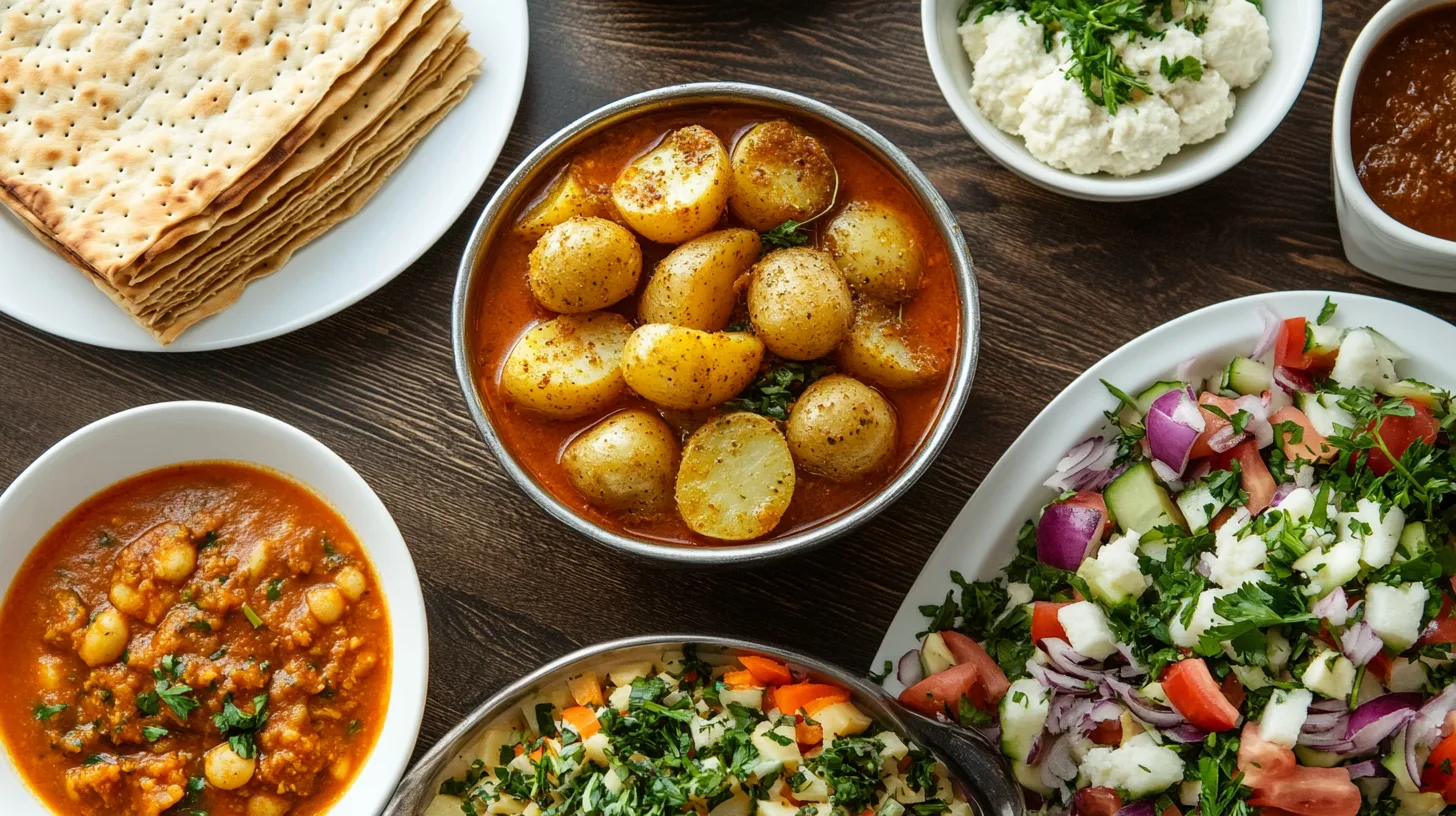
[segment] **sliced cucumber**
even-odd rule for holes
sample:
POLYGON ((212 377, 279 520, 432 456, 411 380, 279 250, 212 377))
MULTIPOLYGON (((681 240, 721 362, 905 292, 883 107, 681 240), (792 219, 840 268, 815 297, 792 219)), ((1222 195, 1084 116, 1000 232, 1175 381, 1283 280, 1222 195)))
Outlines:
POLYGON ((1328 325, 1320 325, 1313 323, 1306 323, 1307 331, 1305 350, 1317 356, 1330 355, 1336 354, 1346 332, 1342 329, 1328 325))
POLYGON ((1399 547, 1408 558, 1414 558, 1430 548, 1429 540, 1424 522, 1409 522, 1403 530, 1399 542, 1399 547))
POLYGON ((1267 365, 1246 357, 1235 357, 1230 362, 1223 375, 1221 389, 1229 389, 1241 395, 1258 395, 1272 388, 1272 371, 1267 365))
POLYGON ((1040 794, 1045 797, 1052 795, 1053 791, 1041 780, 1040 766, 1030 766, 1024 762, 1012 760, 1011 765, 1015 779, 1024 787, 1040 794))
POLYGON ((1140 412, 1146 416, 1153 402, 1161 396, 1169 392, 1186 387, 1184 383, 1173 381, 1159 381, 1141 392, 1134 399, 1140 412))
POLYGON ((1371 335, 1377 354, 1394 362, 1398 362, 1408 359, 1409 355, 1397 344, 1373 328, 1366 327, 1360 329, 1367 332, 1371 335))
POLYGON ((1396 784, 1408 792, 1415 792, 1419 790, 1419 786, 1409 775, 1405 757, 1405 745, 1406 733, 1405 729, 1401 729, 1391 744, 1391 752, 1381 759, 1381 763, 1395 778, 1396 784))
POLYGON ((933 632, 927 634, 920 650, 920 661, 922 669, 927 677, 952 667, 957 663, 940 633, 933 632))
POLYGON ((1212 493, 1205 485, 1195 484, 1178 495, 1176 502, 1186 521, 1188 528, 1194 533, 1207 528, 1212 518, 1224 508, 1224 503, 1216 499, 1212 493))
POLYGON ((1145 535, 1160 526, 1175 525, 1187 527, 1179 509, 1170 498, 1168 493, 1158 481, 1150 462, 1141 462, 1131 467, 1108 485, 1104 492, 1104 498, 1111 515, 1116 519, 1121 531, 1135 530, 1145 535))
POLYGON ((1432 386, 1414 379, 1404 379, 1384 387, 1383 392, 1388 396, 1403 398, 1409 402, 1416 403, 1428 408, 1434 408, 1439 401, 1432 386))
POLYGON ((1037 737, 1042 733, 1049 713, 1049 700, 1046 688, 1033 678, 1023 678, 1012 684, 1000 702, 999 719, 1002 729, 1001 750, 1009 758, 1018 762, 1025 762, 1037 737))
POLYGON ((1293 750, 1301 765, 1309 767, 1324 768, 1335 767, 1344 757, 1336 753, 1317 750, 1300 745, 1296 745, 1293 750))

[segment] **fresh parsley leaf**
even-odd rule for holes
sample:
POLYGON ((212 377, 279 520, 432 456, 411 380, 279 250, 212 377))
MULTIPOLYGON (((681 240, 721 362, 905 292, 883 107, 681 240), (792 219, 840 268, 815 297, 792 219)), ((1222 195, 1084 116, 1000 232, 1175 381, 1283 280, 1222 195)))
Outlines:
POLYGON ((280 578, 274 578, 268 582, 265 594, 268 601, 278 601, 281 597, 281 588, 284 580, 280 578))
POLYGON ((827 360, 807 362, 784 361, 769 370, 756 379, 741 395, 725 403, 730 409, 747 411, 787 422, 790 405, 804 389, 814 382, 833 371, 833 367, 827 360))
POLYGON ((262 627, 264 623, 260 616, 246 603, 242 605, 241 609, 249 623, 256 629, 262 627))
POLYGON ((1328 295, 1315 322, 1319 325, 1325 325, 1334 315, 1337 309, 1337 304, 1332 301, 1328 295))
POLYGON ((141 731, 142 735, 148 743, 153 743, 170 734, 167 728, 155 726, 142 726, 141 731))
POLYGON ((1203 66, 1200 60, 1190 55, 1171 63, 1165 55, 1161 57, 1160 70, 1161 75, 1169 82, 1176 82, 1185 77, 1195 82, 1201 81, 1203 74, 1203 66))
POLYGON ((48 705, 37 703, 33 708, 33 714, 35 719, 39 721, 47 720, 70 707, 68 704, 62 704, 48 705))
POLYGON ((231 749, 244 759, 250 759, 256 756, 255 734, 266 723, 267 713, 268 695, 264 693, 253 697, 253 713, 247 713, 234 704, 231 693, 224 697, 222 710, 213 717, 214 724, 223 736, 227 738, 231 749))

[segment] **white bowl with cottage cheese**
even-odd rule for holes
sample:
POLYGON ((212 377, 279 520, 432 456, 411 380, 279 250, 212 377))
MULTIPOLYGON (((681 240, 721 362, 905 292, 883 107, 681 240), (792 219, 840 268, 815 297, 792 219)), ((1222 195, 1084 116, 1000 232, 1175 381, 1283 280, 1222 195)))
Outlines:
POLYGON ((1154 35, 1119 35, 1112 45, 1139 88, 1113 110, 1090 99, 1079 81, 1068 75, 1071 52, 1063 34, 1053 33, 1049 52, 1043 26, 1013 9, 981 14, 983 2, 971 0, 972 13, 964 24, 958 18, 968 0, 922 0, 922 23, 929 60, 944 96, 971 137, 1004 166, 1037 185, 1077 198, 1099 201, 1132 201, 1161 197, 1189 189, 1223 173, 1253 152, 1280 124, 1303 88, 1317 50, 1322 16, 1320 0, 1263 0, 1262 10, 1249 0, 1174 0, 1172 22, 1155 13, 1147 22, 1154 35))

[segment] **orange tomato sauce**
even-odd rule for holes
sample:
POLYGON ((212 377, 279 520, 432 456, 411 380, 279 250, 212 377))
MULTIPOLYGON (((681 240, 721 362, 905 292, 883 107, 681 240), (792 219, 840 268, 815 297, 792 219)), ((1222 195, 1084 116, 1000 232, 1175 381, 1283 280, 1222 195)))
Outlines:
MULTIPOLYGON (((809 226, 823 225, 849 201, 871 201, 891 206, 906 218, 925 254, 926 266, 917 295, 903 305, 905 332, 942 362, 945 368, 934 383, 914 390, 882 390, 899 415, 899 448, 888 467, 854 482, 837 483, 799 471, 791 506, 773 532, 760 541, 781 538, 830 521, 871 498, 899 473, 928 436, 944 405, 959 349, 961 303, 950 256, 930 216, 890 171, 858 147, 816 123, 748 106, 706 106, 648 115, 616 125, 582 146, 569 159, 585 182, 604 192, 622 169, 676 128, 697 124, 714 131, 731 153, 737 138, 755 124, 786 117, 819 139, 832 157, 840 179, 835 208, 809 226)), ((517 340, 533 326, 556 316, 535 301, 527 281, 528 256, 536 242, 505 227, 475 261, 485 268, 472 295, 469 346, 480 394, 502 443, 545 490, 586 519, 615 532, 669 544, 687 546, 732 546, 694 533, 675 512, 647 519, 626 518, 594 508, 574 489, 560 463, 562 451, 578 435, 616 411, 636 407, 660 414, 684 439, 718 411, 666 411, 631 393, 599 414, 577 420, 557 421, 520 409, 507 399, 500 386, 502 365, 517 340)), ((638 294, 650 278, 650 270, 675 247, 652 244, 641 237, 644 270, 638 294)), ((547 187, 555 172, 544 174, 538 188, 508 219, 513 225, 547 187)), ((637 296, 611 307, 636 323, 637 296)), ((743 226, 727 212, 714 229, 743 226)), ((819 246, 819 234, 814 230, 811 246, 819 246)))
POLYGON ((376 575, 347 523, 311 491, 273 472, 242 464, 207 462, 166 467, 129 478, 84 501, 46 534, 19 569, 0 612, 0 736, 21 776, 54 812, 84 816, 123 816, 203 812, 219 816, 265 813, 305 816, 326 811, 350 784, 372 749, 385 718, 390 690, 391 639, 387 613, 376 575), (265 719, 247 732, 255 753, 252 777, 236 789, 224 790, 208 782, 204 754, 228 739, 214 720, 228 700, 249 715, 266 694, 265 719), (113 659, 89 666, 86 638, 97 615, 120 612, 125 620, 125 650, 113 659), (310 593, 329 586, 348 590, 341 617, 324 625, 311 612, 310 593), (160 554, 190 543, 194 566, 179 581, 160 554))

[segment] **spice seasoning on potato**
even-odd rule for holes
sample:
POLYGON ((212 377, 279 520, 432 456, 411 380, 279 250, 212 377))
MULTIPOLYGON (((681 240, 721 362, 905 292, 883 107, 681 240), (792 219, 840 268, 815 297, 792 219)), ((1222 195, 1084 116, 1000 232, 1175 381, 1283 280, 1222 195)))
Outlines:
POLYGON ((895 303, 913 296, 918 291, 924 266, 923 253, 910 230, 899 215, 889 208, 868 202, 856 201, 849 204, 828 223, 823 243, 855 294, 867 296, 888 303, 895 303))
POLYGON ((726 206, 731 187, 730 161, 722 142, 711 130, 697 125, 676 129, 655 149, 633 162, 623 170, 612 185, 612 196, 619 212, 628 226, 649 240, 660 243, 682 242, 708 232, 719 220, 726 206))
POLYGON ((779 356, 793 360, 808 360, 820 358, 832 352, 847 334, 853 315, 853 302, 849 287, 829 256, 821 251, 809 248, 793 248, 772 252, 755 266, 748 292, 748 309, 754 328, 767 347, 779 356))
POLYGON ((534 296, 546 308, 562 314, 583 313, 607 308, 630 296, 635 290, 642 271, 642 252, 634 236, 624 227, 602 218, 592 217, 574 217, 546 230, 529 256, 528 280, 534 296))
POLYGON ((908 389, 919 388, 935 381, 943 373, 944 363, 914 342, 894 312, 884 305, 873 301, 860 301, 849 334, 837 350, 837 361, 845 373, 888 389, 908 389))
POLYGON ((738 302, 737 280, 760 258, 761 242, 758 233, 748 229, 728 229, 707 234, 679 246, 658 265, 639 299, 638 314, 641 323, 664 323, 707 331, 720 331, 728 325, 738 302))
POLYGON ((895 452, 898 441, 898 421, 893 407, 879 392, 848 376, 831 374, 810 385, 793 405, 787 425, 787 440, 795 461, 800 468, 836 481, 845 481, 861 477, 886 465, 895 452))
POLYGON ((586 499, 599 508, 643 516, 672 510, 673 491, 680 458, 678 438, 661 418, 648 411, 633 409, 613 414, 574 439, 564 451, 561 462, 572 484, 586 499))
POLYGON ((733 191, 728 203, 734 215, 750 227, 761 232, 770 230, 789 220, 801 222, 823 211, 832 204, 837 182, 835 166, 823 144, 797 125, 780 119, 757 125, 742 136, 734 147, 732 155, 733 191))
POLYGON ((596 312, 583 315, 566 315, 538 324, 519 339, 505 361, 501 375, 501 388, 515 404, 537 413, 560 419, 580 417, 604 408, 625 391, 620 365, 623 349, 632 331, 630 323, 620 315, 608 312, 596 312))

